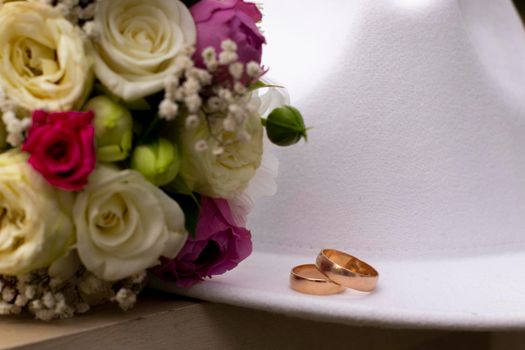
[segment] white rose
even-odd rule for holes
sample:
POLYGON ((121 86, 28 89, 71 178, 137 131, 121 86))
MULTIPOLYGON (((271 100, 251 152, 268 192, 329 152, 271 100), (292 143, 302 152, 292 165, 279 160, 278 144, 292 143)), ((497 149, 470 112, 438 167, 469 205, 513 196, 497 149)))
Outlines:
POLYGON ((181 161, 180 175, 188 187, 196 192, 210 197, 231 199, 243 192, 261 164, 263 149, 263 129, 260 118, 257 114, 252 114, 245 123, 245 130, 250 137, 248 142, 238 140, 234 135, 224 132, 224 139, 230 142, 224 148, 224 152, 217 156, 213 154, 213 147, 209 147, 206 151, 197 150, 195 146, 198 141, 211 139, 206 121, 202 120, 197 128, 180 128, 176 139, 179 145, 182 154, 181 161))
POLYGON ((63 17, 60 11, 50 6, 37 3, 19 2, 11 2, 0 6, 0 76, 0 86, 5 92, 7 96, 19 106, 29 111, 36 109, 46 109, 52 111, 66 111, 80 107, 84 99, 89 93, 92 85, 93 75, 92 71, 93 61, 86 48, 79 28, 75 27, 63 17))
POLYGON ((177 0, 103 0, 98 4, 95 16, 95 24, 99 37, 95 40, 96 56, 95 72, 98 78, 112 93, 128 101, 138 99, 163 90, 165 79, 176 71, 176 58, 187 46, 196 44, 196 30, 194 21, 189 11, 183 3, 177 0))
MULTIPOLYGON (((227 201, 232 209, 232 214, 236 222, 242 226, 246 226, 246 219, 253 209, 255 205, 255 201, 262 197, 272 196, 276 194, 277 190, 277 186, 276 179, 278 175, 279 165, 278 159, 270 150, 272 146, 266 138, 265 140, 262 161, 254 176, 250 181, 244 192, 227 201)), ((268 116, 274 109, 290 104, 290 99, 287 90, 283 88, 270 87, 257 90, 252 96, 252 102, 256 103, 258 107, 258 112, 263 118, 268 116)), ((270 85, 280 85, 277 83, 266 78, 265 77, 264 82, 270 85)))
POLYGON ((89 185, 78 195, 73 210, 73 216, 77 231, 77 247, 80 258, 89 271, 105 281, 113 281, 125 278, 158 264, 161 256, 172 258, 176 256, 185 243, 187 236, 184 226, 184 215, 179 205, 159 189, 150 183, 140 173, 130 170, 120 171, 102 165, 92 173, 89 185))
POLYGON ((27 162, 27 155, 16 150, 0 154, 0 274, 7 275, 21 275, 37 269, 48 267, 56 260, 67 253, 74 241, 74 228, 66 207, 66 201, 71 200, 71 194, 56 190, 45 181, 27 162))
POLYGON ((272 87, 258 89, 255 94, 252 95, 252 99, 258 106, 258 111, 261 116, 265 118, 275 109, 290 104, 290 97, 288 92, 285 88, 279 87, 274 87, 281 85, 273 80, 266 78, 262 78, 263 82, 271 86, 272 87))

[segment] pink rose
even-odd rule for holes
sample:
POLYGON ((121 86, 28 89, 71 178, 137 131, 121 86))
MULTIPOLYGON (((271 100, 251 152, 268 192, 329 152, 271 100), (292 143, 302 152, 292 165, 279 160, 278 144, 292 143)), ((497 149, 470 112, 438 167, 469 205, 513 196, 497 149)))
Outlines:
POLYGON ((174 280, 179 287, 188 287, 200 282, 206 277, 222 274, 236 267, 239 263, 250 255, 252 251, 251 232, 235 223, 229 204, 226 200, 201 197, 201 211, 194 240, 189 238, 182 250, 175 259, 161 258, 162 264, 152 271, 161 278, 168 280, 174 280))
POLYGON ((49 113, 37 109, 33 114, 32 125, 28 132, 28 136, 23 146, 23 151, 30 153, 29 163, 51 184, 62 189, 73 191, 83 190, 88 181, 88 177, 95 167, 96 161, 96 152, 94 138, 94 128, 92 124, 94 117, 93 112, 77 112, 49 113))
POLYGON ((208 47, 213 47, 218 54, 221 50, 221 44, 224 40, 229 39, 233 40, 238 46, 237 53, 239 57, 239 61, 243 63, 254 61, 260 64, 262 53, 262 46, 265 42, 265 38, 260 32, 256 25, 262 18, 262 14, 254 3, 248 3, 243 0, 202 0, 191 7, 190 11, 195 21, 197 29, 197 41, 194 59, 198 67, 204 67, 202 56, 202 51, 208 47))

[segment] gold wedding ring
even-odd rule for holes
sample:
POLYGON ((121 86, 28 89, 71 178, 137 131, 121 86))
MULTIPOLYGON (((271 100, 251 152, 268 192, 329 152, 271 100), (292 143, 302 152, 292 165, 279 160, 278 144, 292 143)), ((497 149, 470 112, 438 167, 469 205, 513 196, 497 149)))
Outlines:
POLYGON ((379 276, 378 272, 370 265, 351 255, 337 250, 329 249, 324 249, 319 254, 316 261, 316 266, 330 281, 347 288, 365 292, 371 292, 376 288, 379 276))
POLYGON ((293 268, 290 274, 290 284, 291 288, 301 293, 317 295, 328 295, 340 293, 345 290, 345 288, 331 281, 317 269, 316 265, 312 264, 307 264, 303 265, 300 265, 293 268))

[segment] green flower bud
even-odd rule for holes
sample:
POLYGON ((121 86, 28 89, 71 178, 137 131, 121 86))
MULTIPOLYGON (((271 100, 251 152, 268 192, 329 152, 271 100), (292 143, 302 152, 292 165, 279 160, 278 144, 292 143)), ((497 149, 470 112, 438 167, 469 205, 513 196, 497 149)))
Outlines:
POLYGON ((129 155, 132 147, 133 123, 132 115, 127 108, 105 96, 98 96, 88 101, 84 108, 86 110, 92 110, 95 114, 94 127, 95 125, 95 136, 97 148, 97 160, 104 162, 113 162, 125 160, 129 155))
POLYGON ((307 139, 307 132, 302 115, 297 109, 291 106, 285 106, 274 109, 268 116, 267 119, 263 119, 263 123, 266 127, 268 137, 272 143, 281 146, 288 146, 293 145, 299 142, 301 138, 307 139))
POLYGON ((139 145, 134 150, 131 159, 131 168, 140 172, 152 183, 157 186, 163 186, 173 181, 176 177, 179 171, 181 163, 177 147, 166 139, 161 138, 151 143, 139 145))

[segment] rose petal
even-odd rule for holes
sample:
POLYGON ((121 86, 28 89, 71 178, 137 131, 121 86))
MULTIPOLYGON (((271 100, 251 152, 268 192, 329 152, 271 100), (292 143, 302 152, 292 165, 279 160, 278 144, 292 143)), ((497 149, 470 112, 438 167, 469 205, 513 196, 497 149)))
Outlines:
POLYGON ((204 277, 222 274, 234 268, 243 260, 250 255, 252 250, 251 235, 249 231, 236 225, 228 203, 222 199, 213 199, 201 196, 201 210, 195 239, 190 239, 175 259, 162 259, 161 266, 154 268, 153 272, 161 278, 167 279, 172 278, 178 286, 186 287, 202 281, 204 277))

